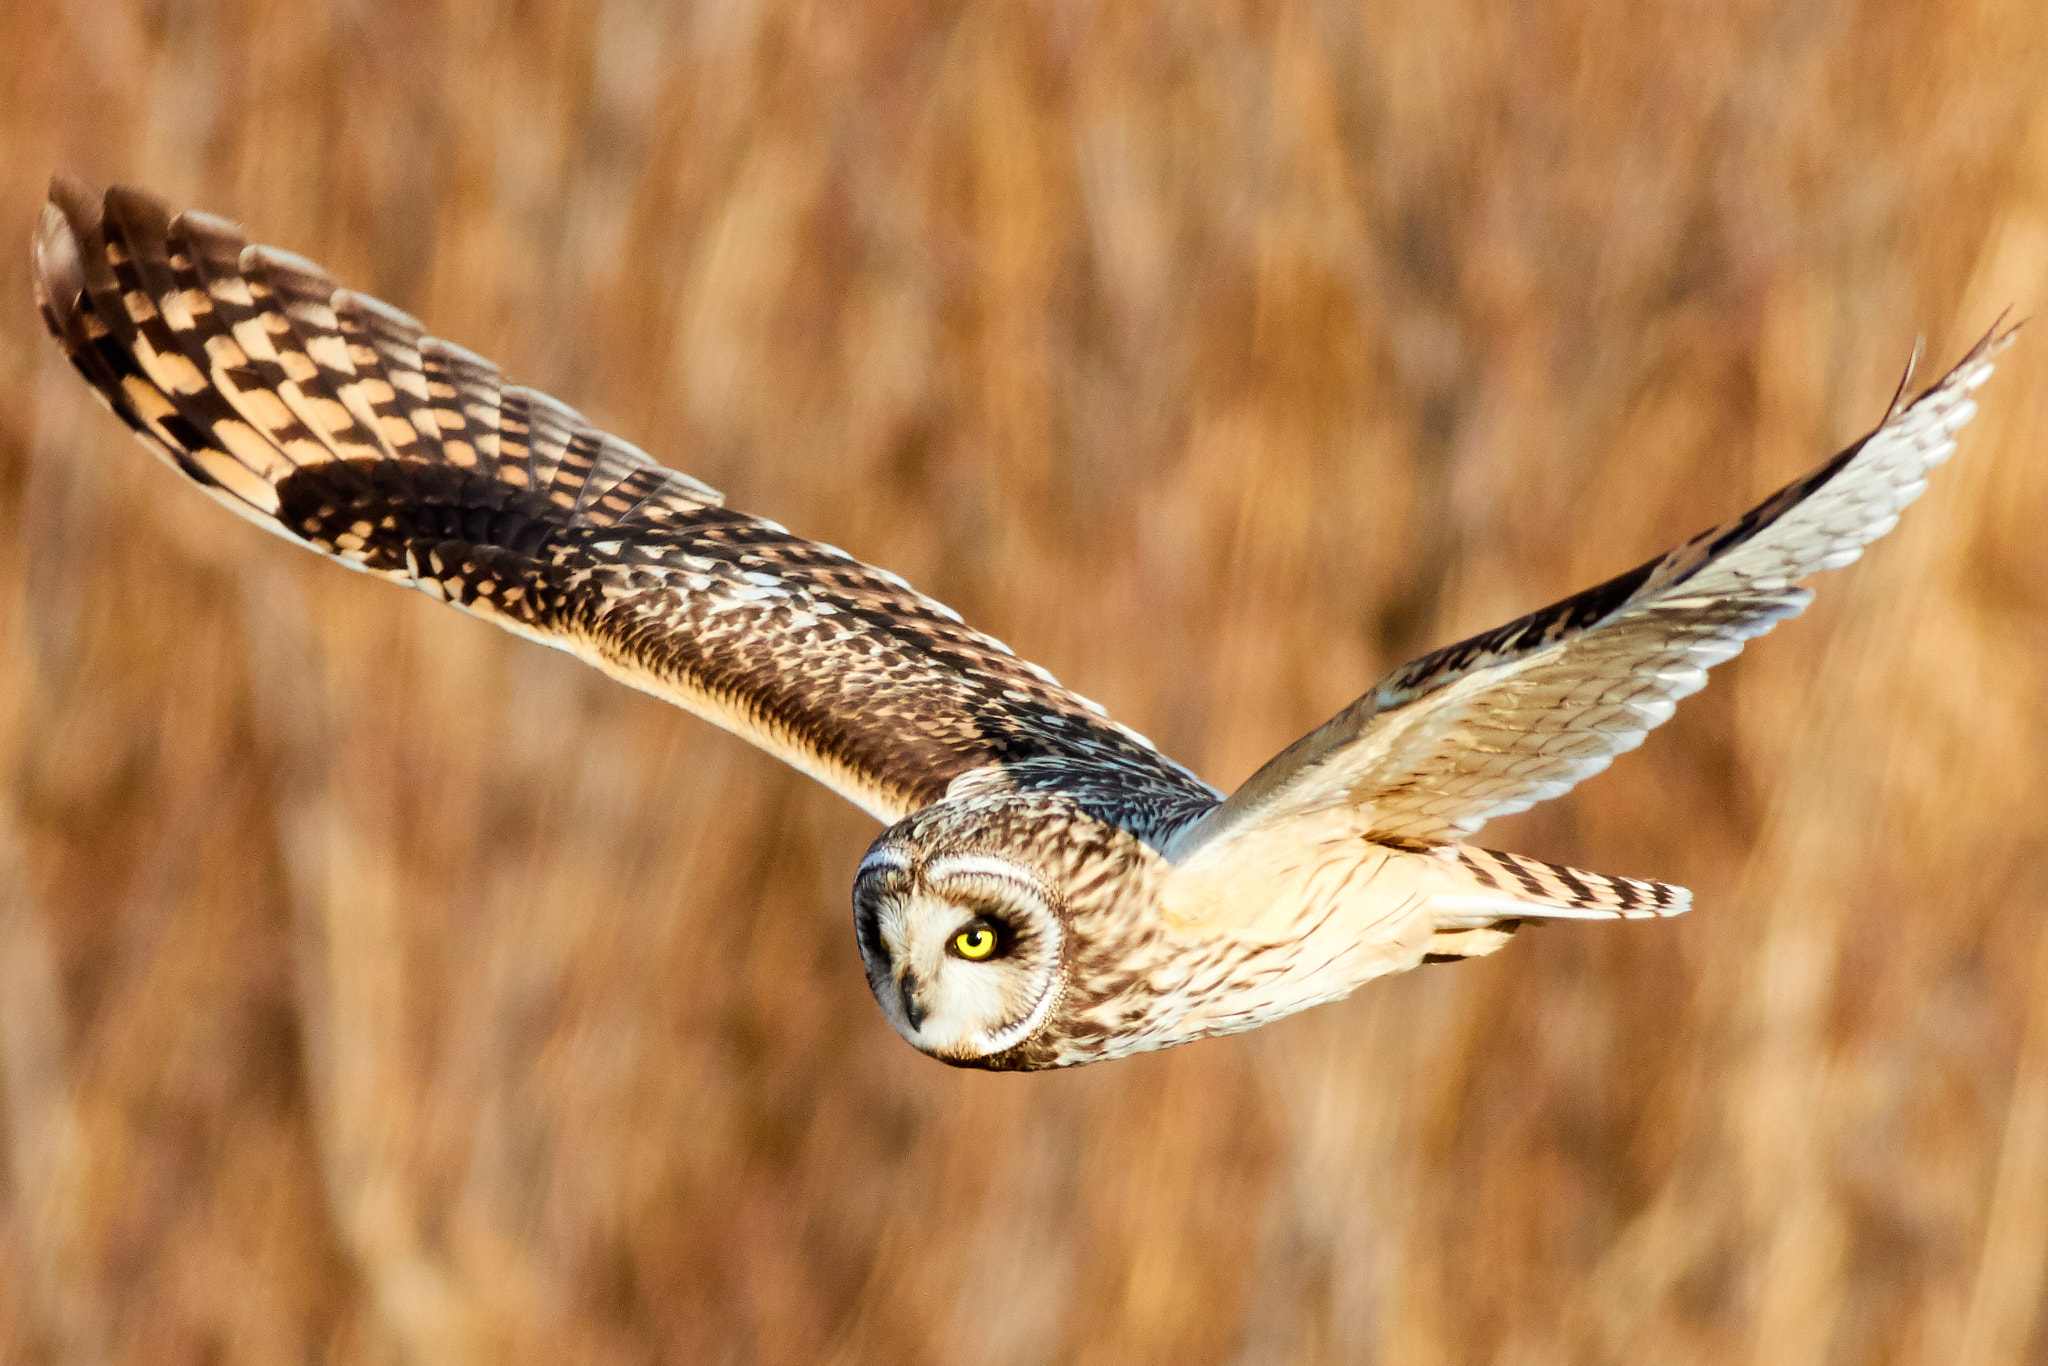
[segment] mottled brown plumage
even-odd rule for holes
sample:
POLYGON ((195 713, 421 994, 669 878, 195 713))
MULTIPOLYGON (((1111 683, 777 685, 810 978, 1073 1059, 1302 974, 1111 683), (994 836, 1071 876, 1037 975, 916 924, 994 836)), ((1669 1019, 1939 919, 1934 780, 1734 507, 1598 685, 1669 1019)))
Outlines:
POLYGON ((764 520, 726 509, 718 492, 653 460, 544 394, 504 383, 492 363, 424 333, 410 316, 342 288, 307 260, 246 243, 230 223, 202 214, 171 215, 150 196, 117 187, 98 205, 60 181, 37 243, 44 318, 87 378, 127 423, 208 492, 266 527, 359 569, 398 581, 574 653, 756 740, 887 821, 936 800, 959 773, 993 764, 1054 757, 1100 766, 1170 808, 1213 800, 1210 790, 1094 706, 896 577, 764 520))
POLYGON ((855 927, 876 999, 904 1038, 946 1062, 1008 1070, 1071 1065, 1252 1027, 1425 962, 1493 952, 1523 921, 1671 916, 1689 905, 1683 888, 1586 872, 1457 843, 1489 819, 1563 792, 1636 744, 1721 661, 1809 600, 1797 578, 1849 562, 1892 524, 1946 455, 2009 332, 1989 335, 1950 374, 1913 402, 1897 401, 1877 432, 1744 516, 1608 583, 1411 663, 1281 754, 1227 800, 1148 743, 895 576, 748 514, 543 394, 504 382, 495 367, 289 253, 247 244, 233 225, 118 188, 99 201, 60 181, 35 238, 35 279, 44 320, 93 390, 159 454, 210 495, 265 529, 570 653, 749 738, 892 824, 873 845, 854 880, 855 927))

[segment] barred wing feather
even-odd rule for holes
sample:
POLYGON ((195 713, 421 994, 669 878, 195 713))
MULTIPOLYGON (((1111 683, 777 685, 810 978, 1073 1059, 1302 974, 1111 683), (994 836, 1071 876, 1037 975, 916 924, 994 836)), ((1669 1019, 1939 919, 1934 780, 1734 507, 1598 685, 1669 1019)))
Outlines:
POLYGON ((115 188, 100 202, 60 180, 35 237, 36 293, 46 324, 94 390, 150 446, 207 493, 261 526, 349 566, 413 587, 590 663, 742 735, 889 821, 939 798, 960 774, 1025 766, 1050 786, 1069 778, 1120 784, 1135 808, 1185 813, 1214 803, 1213 791, 1045 673, 891 574, 724 505, 719 492, 654 460, 543 393, 505 383, 491 362, 424 332, 406 313, 342 288, 303 257, 247 243, 232 224, 204 214, 173 215, 147 194, 115 188))

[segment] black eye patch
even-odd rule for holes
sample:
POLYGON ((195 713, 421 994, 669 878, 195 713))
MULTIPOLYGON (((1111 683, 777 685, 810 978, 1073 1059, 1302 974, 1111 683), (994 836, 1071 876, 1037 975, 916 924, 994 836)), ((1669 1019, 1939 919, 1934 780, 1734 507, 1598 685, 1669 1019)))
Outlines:
POLYGON ((857 939, 864 953, 880 963, 885 970, 893 966, 893 957, 883 936, 879 934, 878 912, 873 902, 866 898, 856 897, 855 914, 855 924, 857 939))

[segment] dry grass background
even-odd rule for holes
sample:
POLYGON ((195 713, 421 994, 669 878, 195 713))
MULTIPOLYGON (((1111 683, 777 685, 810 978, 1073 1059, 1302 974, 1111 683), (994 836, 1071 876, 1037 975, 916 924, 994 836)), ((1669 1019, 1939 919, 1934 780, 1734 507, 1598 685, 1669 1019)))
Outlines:
POLYGON ((2048 290, 2048 9, 2034 0, 1261 4, 349 3, 9 4, 0 21, 0 748, 0 1355, 20 1362, 1500 1362, 2048 1362, 2048 452, 2048 339, 2037 322, 1996 378, 1959 458, 1895 535, 1598 782, 1489 834, 1511 848, 1696 887, 1701 909, 1680 924, 1531 931, 1493 960, 1423 971, 1252 1035, 1061 1076, 957 1074, 897 1042, 866 995, 846 892, 872 825, 852 808, 705 725, 424 600, 323 566, 184 490, 89 402, 31 316, 25 244, 48 172, 140 181, 313 256, 760 511, 906 573, 1228 787, 1399 659, 1623 569, 1798 473, 1876 419, 1916 332, 1945 364, 2008 303, 2039 314, 2048 290))

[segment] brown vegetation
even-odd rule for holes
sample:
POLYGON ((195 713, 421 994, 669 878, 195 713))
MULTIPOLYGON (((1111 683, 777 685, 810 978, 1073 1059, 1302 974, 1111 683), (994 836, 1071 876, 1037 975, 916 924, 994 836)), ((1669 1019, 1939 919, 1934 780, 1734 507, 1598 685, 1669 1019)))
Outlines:
POLYGON ((418 597, 332 570, 182 489, 92 404, 32 319, 25 244, 49 172, 138 181, 316 258, 763 513, 906 573, 1227 787, 1405 656, 1602 578, 1735 511, 1875 421, 1917 331, 1945 364, 2007 304, 2039 311, 2048 279, 2048 9, 2035 0, 1466 4, 504 4, 16 3, 0 25, 0 936, 0 1357, 20 1362, 1830 1362, 2048 1362, 2048 551, 2048 334, 2011 351, 1958 458, 1895 534, 1602 779, 1488 835, 1495 844, 1697 889, 1682 923, 1533 930, 1492 960, 1422 971, 1252 1035, 1059 1076, 957 1074, 905 1048, 866 997, 846 908, 850 871, 874 828, 852 808, 708 726, 418 597))

